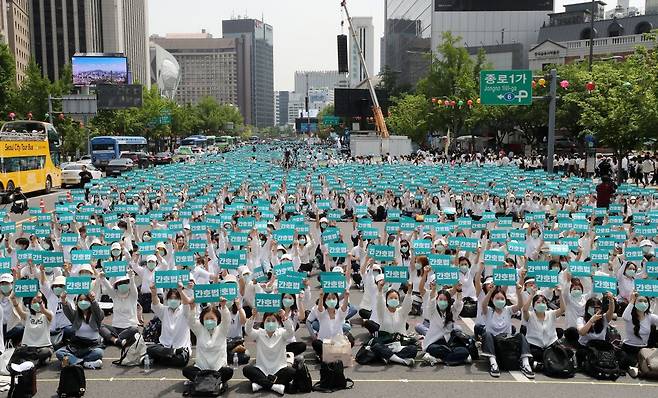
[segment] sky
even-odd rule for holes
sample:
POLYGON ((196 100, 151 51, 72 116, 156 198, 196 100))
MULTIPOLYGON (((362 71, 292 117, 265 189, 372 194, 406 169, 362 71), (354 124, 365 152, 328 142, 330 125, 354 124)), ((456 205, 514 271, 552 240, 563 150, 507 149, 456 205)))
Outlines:
MULTIPOLYGON (((221 20, 239 16, 261 19, 274 27, 274 38, 275 90, 294 90, 294 72, 301 70, 337 70, 336 35, 343 33, 348 34, 347 27, 341 32, 341 13, 340 0, 185 0, 150 0, 149 5, 149 30, 151 34, 181 33, 200 32, 205 29, 215 37, 221 37, 221 20)), ((380 39, 383 34, 384 24, 384 0, 348 0, 348 7, 351 17, 372 16, 375 29, 375 71, 370 73, 377 73, 380 68, 380 39)), ((556 11, 563 11, 562 5, 582 2, 584 0, 556 0, 556 11)), ((645 0, 630 0, 630 5, 643 8, 645 0)), ((607 0, 609 10, 616 5, 616 0, 607 0)))

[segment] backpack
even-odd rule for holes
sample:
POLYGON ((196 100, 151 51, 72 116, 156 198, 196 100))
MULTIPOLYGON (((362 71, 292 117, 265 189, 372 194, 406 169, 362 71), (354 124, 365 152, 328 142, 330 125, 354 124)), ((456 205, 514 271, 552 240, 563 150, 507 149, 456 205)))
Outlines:
POLYGON ((658 349, 654 348, 644 348, 639 351, 638 358, 638 363, 639 373, 641 377, 649 379, 658 379, 658 349))
POLYGON ((614 381, 621 376, 621 372, 615 351, 613 345, 605 341, 590 341, 586 349, 585 370, 588 375, 599 380, 610 380, 614 381))
POLYGON ((219 397, 224 390, 224 387, 219 372, 212 370, 201 370, 195 377, 191 387, 190 395, 200 397, 219 397))
POLYGON ((113 364, 120 366, 141 366, 146 355, 146 345, 143 338, 141 334, 135 332, 135 340, 133 344, 127 347, 122 348, 121 355, 118 360, 113 361, 113 364))
POLYGON ((145 342, 154 343, 158 343, 159 341, 162 326, 160 318, 154 317, 156 318, 151 319, 148 323, 144 328, 143 333, 143 337, 145 342))
POLYGON ((495 344, 496 358, 499 365, 500 369, 506 371, 519 369, 519 365, 521 350, 520 334, 518 334, 513 336, 499 335, 495 337, 495 344))
POLYGON ((478 303, 474 300, 469 297, 464 299, 463 303, 463 307, 461 312, 460 315, 461 318, 475 318, 477 315, 477 309, 478 303))
POLYGON ((86 381, 84 369, 79 365, 70 365, 62 368, 60 374, 59 384, 57 390, 57 395, 59 398, 76 397, 81 397, 85 395, 86 389, 86 381))
POLYGON ((572 352, 563 346, 555 343, 554 345, 545 349, 543 356, 544 374, 550 377, 563 378, 569 378, 574 377, 576 368, 575 357, 572 352))
POLYGON ((18 373, 11 371, 11 382, 9 391, 7 397, 10 398, 30 398, 36 395, 37 391, 36 366, 31 368, 31 369, 18 373))
POLYGON ((350 389, 354 386, 354 382, 350 379, 344 376, 344 367, 342 361, 337 361, 329 363, 322 362, 320 372, 320 381, 313 385, 313 391, 320 392, 333 392, 345 389, 350 389))
POLYGON ((304 362, 303 358, 302 360, 295 360, 293 367, 295 370, 295 376, 292 381, 285 387, 287 388, 286 392, 294 394, 301 393, 308 393, 312 392, 313 388, 313 382, 308 369, 304 362))
POLYGON ((362 345, 358 351, 355 356, 355 360, 358 364, 363 365, 371 364, 377 360, 376 354, 370 349, 370 345, 371 345, 373 340, 370 340, 370 342, 366 342, 362 345))

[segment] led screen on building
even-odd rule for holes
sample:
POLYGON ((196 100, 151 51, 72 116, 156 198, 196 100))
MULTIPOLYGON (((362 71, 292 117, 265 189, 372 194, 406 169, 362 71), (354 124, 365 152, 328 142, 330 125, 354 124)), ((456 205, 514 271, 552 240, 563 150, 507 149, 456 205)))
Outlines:
POLYGON ((462 11, 554 11, 554 0, 435 0, 435 11, 439 12, 462 11))

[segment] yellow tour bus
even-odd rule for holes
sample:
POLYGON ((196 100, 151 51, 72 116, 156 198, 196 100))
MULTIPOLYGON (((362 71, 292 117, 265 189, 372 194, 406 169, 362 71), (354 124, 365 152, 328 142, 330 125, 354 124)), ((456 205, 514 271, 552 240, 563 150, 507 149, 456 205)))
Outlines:
POLYGON ((61 186, 61 173, 59 157, 59 135, 52 124, 38 121, 11 121, 3 124, 0 130, 0 190, 10 195, 16 188, 20 188, 21 192, 26 193, 41 191, 50 192, 52 188, 61 186))

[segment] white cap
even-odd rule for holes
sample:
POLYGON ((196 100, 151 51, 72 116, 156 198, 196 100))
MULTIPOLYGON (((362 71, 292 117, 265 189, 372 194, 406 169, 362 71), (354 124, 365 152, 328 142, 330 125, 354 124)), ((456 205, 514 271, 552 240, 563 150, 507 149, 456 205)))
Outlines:
POLYGON ((239 267, 238 270, 242 276, 243 275, 251 274, 251 270, 246 266, 241 266, 243 267, 239 267))
POLYGON ((373 270, 377 270, 381 272, 382 270, 381 271, 381 266, 378 264, 373 264, 371 269, 373 270))
POLYGON ((90 246, 97 245, 102 245, 102 243, 99 238, 94 238, 91 243, 90 246))
POLYGON ((342 273, 344 272, 343 268, 339 266, 334 266, 331 271, 331 272, 342 273))
POLYGON ((118 277, 114 282, 114 286, 122 282, 128 281, 131 279, 127 276, 120 276, 122 277, 118 277))
POLYGON ((93 274, 93 270, 90 264, 82 264, 78 269, 78 274, 83 271, 89 272, 89 273, 93 274))
POLYGON ((119 242, 113 242, 111 246, 111 250, 120 250, 121 248, 121 246, 119 242))
POLYGON ((322 217, 319 222, 322 223, 328 223, 328 219, 326 217, 322 217))
POLYGON ((281 259, 282 263, 284 261, 292 261, 292 255, 288 254, 284 254, 281 259))
POLYGON ((14 279, 14 277, 9 273, 5 273, 1 275, 0 276, 0 282, 4 282, 13 283, 14 279))
POLYGON ((147 262, 157 262, 157 257, 155 255, 151 254, 152 255, 148 255, 146 259, 147 262))
POLYGON ((237 278, 233 275, 229 274, 225 276, 222 281, 225 282, 236 282, 237 284, 237 278))
POLYGON ((65 286, 66 284, 66 277, 64 276, 59 276, 55 277, 51 285, 51 286, 56 285, 60 285, 65 286))
POLYGON ((279 244, 276 249, 278 251, 286 251, 285 247, 283 245, 279 244))
POLYGON ((375 278, 375 283, 377 283, 383 280, 384 280, 384 275, 382 274, 378 274, 375 278))
POLYGON ((641 241, 639 246, 642 247, 648 246, 653 247, 652 241, 644 239, 646 240, 641 241))

